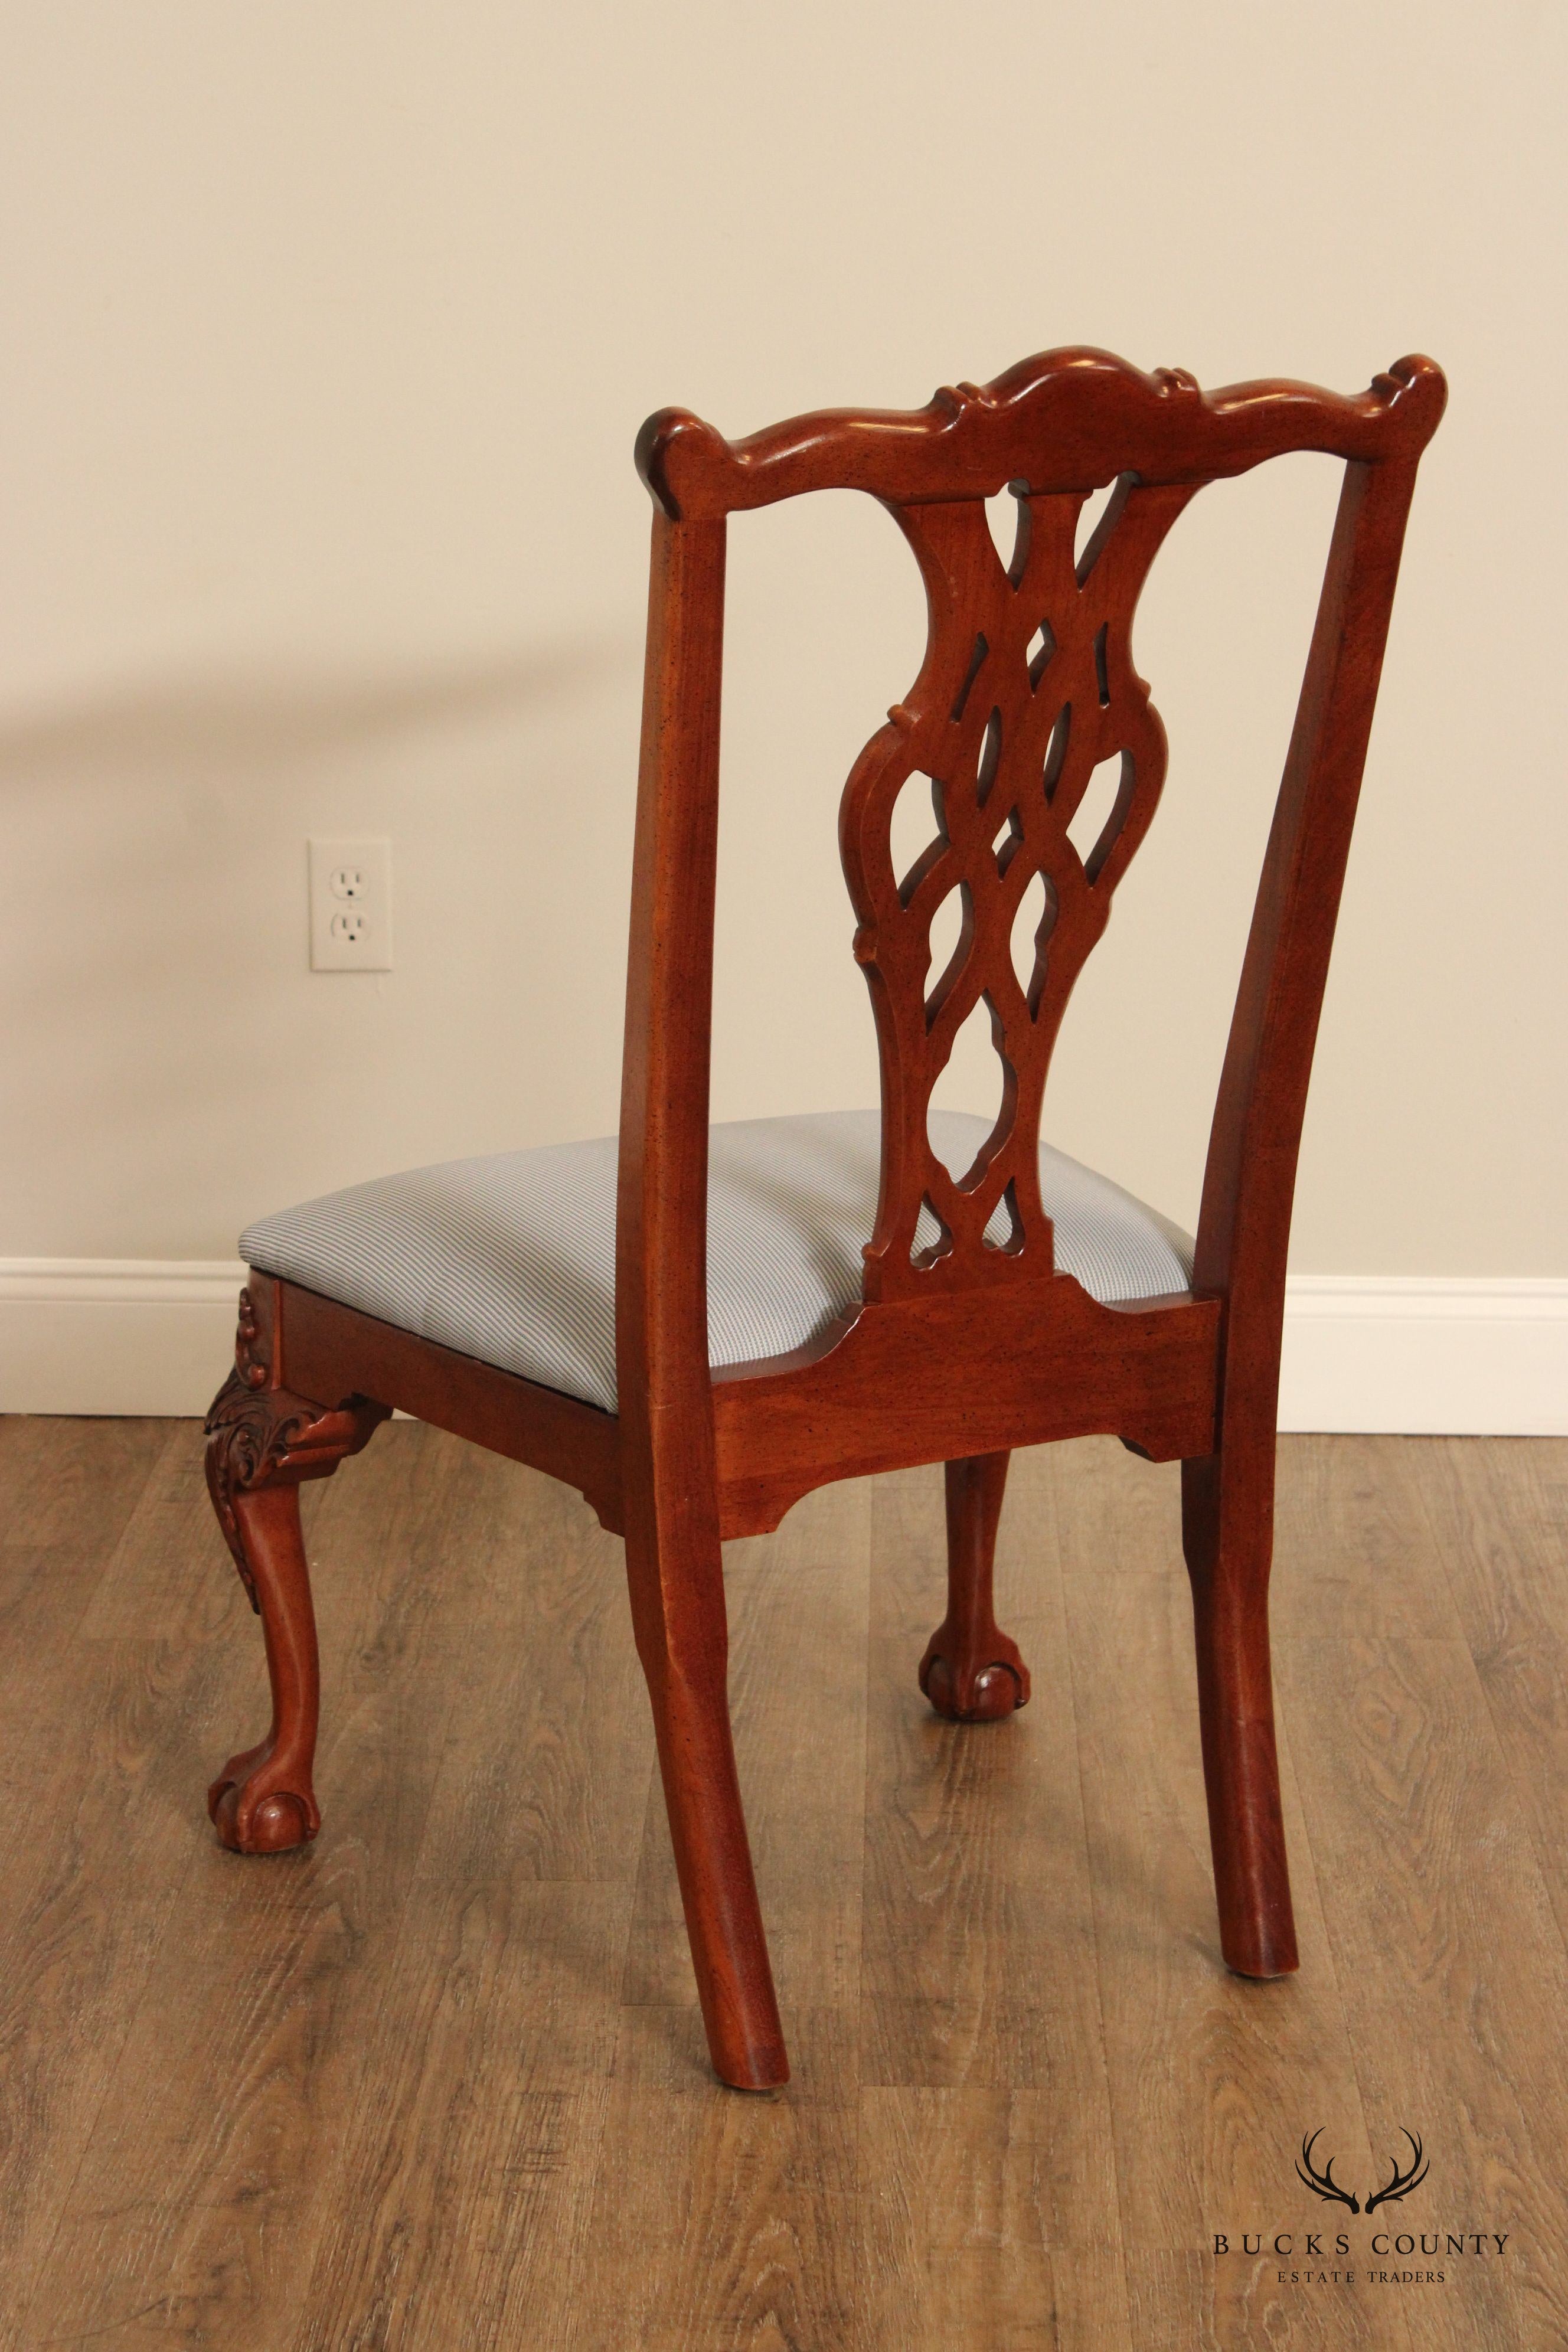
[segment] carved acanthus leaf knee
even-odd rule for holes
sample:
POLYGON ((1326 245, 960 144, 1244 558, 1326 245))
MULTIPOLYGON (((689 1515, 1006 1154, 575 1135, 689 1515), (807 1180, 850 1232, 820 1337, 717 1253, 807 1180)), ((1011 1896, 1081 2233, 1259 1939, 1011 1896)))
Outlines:
POLYGON ((294 1483, 330 1474, 341 1460, 362 1448, 390 1409, 361 1399, 330 1410, 283 1389, 258 1390, 247 1386, 242 1371, 232 1373, 212 1405, 206 1420, 206 1475, 216 1515, 254 1608, 259 1606, 234 1507, 234 1496, 275 1484, 294 1483))
POLYGON ((210 1408, 205 1421, 207 1480, 216 1512, 254 1610, 260 1607, 234 1507, 234 1496, 282 1482, 295 1484, 331 1474, 340 1461, 363 1448, 391 1408, 357 1397, 329 1408, 282 1387, 268 1386, 272 1366, 260 1350, 270 1346, 270 1338, 249 1288, 240 1292, 235 1368, 210 1408))

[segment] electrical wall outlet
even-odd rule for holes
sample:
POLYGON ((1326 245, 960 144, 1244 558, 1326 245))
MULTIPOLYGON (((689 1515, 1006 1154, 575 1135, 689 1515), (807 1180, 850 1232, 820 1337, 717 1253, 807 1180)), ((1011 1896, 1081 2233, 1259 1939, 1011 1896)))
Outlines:
POLYGON ((391 887, 390 842, 384 839, 348 841, 310 839, 309 844, 311 968, 316 971, 385 971, 392 969, 391 887))

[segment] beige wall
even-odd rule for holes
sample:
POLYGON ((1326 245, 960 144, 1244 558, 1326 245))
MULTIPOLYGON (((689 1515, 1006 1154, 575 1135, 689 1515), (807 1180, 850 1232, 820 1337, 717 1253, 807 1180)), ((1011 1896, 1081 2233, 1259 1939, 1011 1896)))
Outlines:
MULTIPOLYGON (((1215 382, 1279 371, 1352 388, 1412 346, 1448 367, 1453 398, 1417 499, 1309 1120, 1294 1263, 1309 1272, 1568 1273, 1563 1214, 1563 11, 1540 5, 1232 5, 626 6, 346 0, 11 0, 1 30, 0 231, 5 240, 0 795, 5 877, 0 1255, 215 1257, 251 1213, 390 1166, 614 1126, 647 531, 630 442, 647 409, 680 400, 734 434, 824 402, 905 404, 1055 341, 1090 341, 1215 382), (305 836, 369 832, 394 840, 398 967, 383 980, 307 970, 305 836)), ((1190 1216, 1227 1008, 1332 505, 1331 467, 1303 458, 1206 494, 1184 521, 1146 594, 1138 649, 1173 738, 1167 799, 1068 1022, 1047 1113, 1055 1139, 1190 1216)), ((913 566, 887 518, 847 496, 734 525, 716 1099, 719 1116, 874 1099, 875 1059, 834 845, 837 794, 855 751, 913 675, 921 621, 913 566)))

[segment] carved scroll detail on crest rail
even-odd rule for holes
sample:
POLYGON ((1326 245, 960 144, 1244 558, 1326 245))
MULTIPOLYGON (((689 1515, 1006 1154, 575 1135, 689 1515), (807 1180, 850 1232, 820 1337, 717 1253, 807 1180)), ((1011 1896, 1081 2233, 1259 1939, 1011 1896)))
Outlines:
POLYGON ((993 1281, 1048 1279, 1053 1270, 1050 1226, 1039 1196, 1037 1150, 1041 1104, 1052 1045, 1071 989, 1109 915, 1110 898, 1151 819, 1166 772, 1165 731, 1130 659, 1131 619, 1144 579, 1164 536, 1198 485, 1142 488, 1122 479, 1079 562, 1073 546, 1086 493, 1029 495, 1018 485, 1018 538, 1010 567, 999 559, 980 499, 890 507, 921 564, 931 615, 927 655, 915 688, 862 753, 844 789, 840 842, 878 1025, 883 1094, 881 1195, 875 1234, 866 1252, 866 1297, 886 1298, 993 1281), (926 1128, 931 1095, 962 1026, 979 1004, 985 1007, 1004 1074, 997 1123, 973 1167, 953 1177, 931 1150, 926 1128), (893 806, 912 775, 931 780, 933 835, 908 873, 893 871, 893 806), (1120 757, 1120 783, 1110 816, 1082 856, 1068 835, 1096 767, 1120 757), (1016 971, 1012 934, 1036 876, 1046 885, 1030 970, 1016 971), (932 968, 931 919, 955 888, 963 907, 959 942, 943 972, 932 968))

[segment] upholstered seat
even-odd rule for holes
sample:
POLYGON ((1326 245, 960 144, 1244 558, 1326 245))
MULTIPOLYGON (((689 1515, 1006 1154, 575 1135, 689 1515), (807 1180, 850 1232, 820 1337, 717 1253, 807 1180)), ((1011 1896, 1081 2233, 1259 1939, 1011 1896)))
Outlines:
MULTIPOLYGON (((617 1141, 608 1138, 425 1167, 350 1188, 258 1222, 240 1239, 247 1263, 486 1362, 613 1412, 617 1398, 613 1312, 617 1141)), ((863 1247, 875 1221, 879 1170, 879 1114, 852 1110, 716 1126, 710 1131, 708 1257, 710 1357, 716 1367, 778 1354, 809 1341, 860 1297, 863 1247)), ((1191 1278, 1192 1244, 1184 1233, 1104 1177, 1044 1144, 1039 1150, 1045 1206, 1055 1222, 1056 1265, 1105 1303, 1184 1290, 1191 1278)), ((937 1112, 930 1122, 934 1148, 954 1168, 972 1159, 989 1129, 981 1118, 937 1112)))
MULTIPOLYGON (((595 1139, 405 1171, 261 1219, 239 1242, 247 1264, 495 1366, 613 1412, 616 1407, 616 1138, 595 1139)), ((739 1364, 803 1346, 860 1297, 860 1249, 876 1222, 880 1118, 875 1110, 839 1110, 790 1119, 750 1119, 710 1130, 708 1182, 708 1350, 711 1364, 739 1364)), ((1051 1146, 1040 1146, 1041 1192, 1056 1224, 1056 1263, 1103 1302, 1184 1290, 1192 1274, 1192 1241, 1152 1209, 1051 1146)), ((930 1134, 950 1165, 973 1160, 988 1123, 960 1112, 935 1112, 930 1134)))

